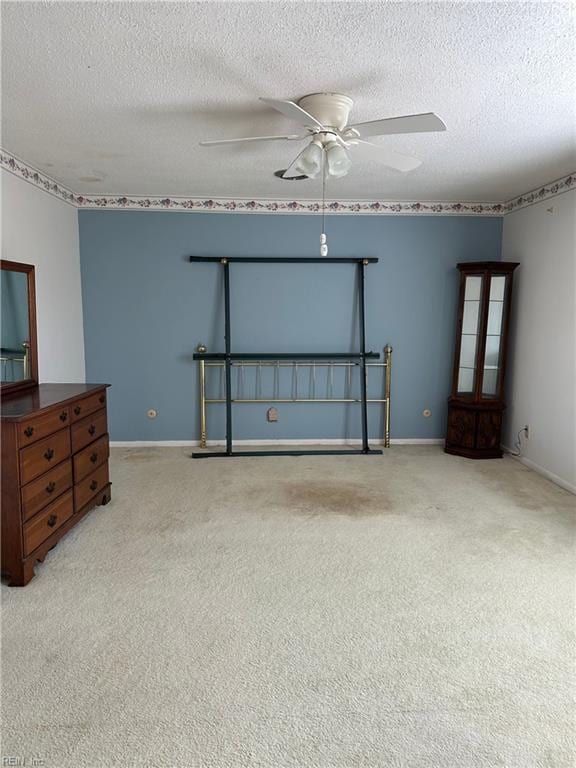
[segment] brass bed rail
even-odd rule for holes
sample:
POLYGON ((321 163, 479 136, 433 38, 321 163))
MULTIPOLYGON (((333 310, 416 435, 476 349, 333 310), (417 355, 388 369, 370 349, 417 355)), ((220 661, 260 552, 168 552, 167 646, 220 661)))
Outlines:
MULTIPOLYGON (((244 385, 244 369, 255 369, 255 397, 232 396, 231 403, 238 404, 339 403, 362 403, 361 397, 333 397, 333 375, 334 369, 344 368, 346 372, 344 389, 349 395, 352 388, 351 374, 354 368, 362 369, 360 362, 350 361, 333 361, 299 360, 285 361, 279 360, 237 360, 230 365, 239 371, 236 385, 237 395, 243 395, 244 385), (291 389, 291 397, 280 397, 280 372, 282 368, 292 369, 291 389), (316 372, 318 368, 327 369, 327 397, 316 397, 316 372), (273 370, 274 374, 272 397, 262 396, 262 370, 268 368, 273 370), (299 382, 298 375, 301 369, 308 369, 308 393, 313 396, 299 397, 298 386, 299 382)), ((199 358, 199 401, 200 423, 200 447, 205 448, 207 444, 207 406, 213 404, 226 404, 226 397, 208 397, 206 393, 207 385, 207 368, 218 369, 222 376, 226 365, 225 361, 209 361, 199 358)), ((391 381, 392 347, 388 344, 384 349, 384 362, 366 363, 365 368, 384 368, 384 396, 380 398, 366 398, 368 404, 381 404, 384 408, 384 430, 383 443, 384 447, 390 447, 391 381)), ((197 347, 197 352, 205 354, 208 348, 202 344, 197 347)))

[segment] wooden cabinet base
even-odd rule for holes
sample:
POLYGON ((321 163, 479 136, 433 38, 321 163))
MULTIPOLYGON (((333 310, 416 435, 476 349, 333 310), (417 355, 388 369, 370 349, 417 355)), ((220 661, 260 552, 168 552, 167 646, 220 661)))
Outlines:
POLYGON ((86 515, 94 507, 108 504, 111 499, 111 483, 105 487, 83 507, 67 520, 31 554, 14 567, 11 572, 6 573, 9 577, 8 586, 26 586, 34 576, 34 569, 37 562, 43 562, 48 552, 56 546, 60 539, 86 515))
POLYGON ((503 454, 501 450, 480 450, 468 449, 446 445, 445 448, 445 452, 450 454, 472 459, 489 459, 502 458, 503 454))
POLYGON ((502 415, 505 408, 500 404, 490 406, 459 402, 451 399, 448 404, 448 423, 445 452, 455 455, 473 459, 490 459, 502 457, 501 440, 502 415))

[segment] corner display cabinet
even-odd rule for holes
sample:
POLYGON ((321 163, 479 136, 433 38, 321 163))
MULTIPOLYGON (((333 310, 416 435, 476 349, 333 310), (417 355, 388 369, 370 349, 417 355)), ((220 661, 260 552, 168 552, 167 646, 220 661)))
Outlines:
POLYGON ((470 262, 457 265, 460 272, 460 292, 451 397, 448 401, 448 423, 445 450, 449 453, 476 459, 500 458, 503 454, 500 448, 502 417, 505 408, 504 386, 513 272, 519 264, 510 262, 470 262))

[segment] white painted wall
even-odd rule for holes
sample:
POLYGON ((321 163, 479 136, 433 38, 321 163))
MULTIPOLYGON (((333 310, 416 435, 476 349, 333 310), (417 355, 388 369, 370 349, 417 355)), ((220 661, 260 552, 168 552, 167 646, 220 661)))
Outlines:
POLYGON ((10 173, 1 170, 2 258, 35 265, 39 366, 40 382, 65 382, 80 383, 85 381, 84 341, 77 209, 10 173))
POLYGON ((505 422, 504 445, 512 448, 518 431, 527 423, 530 430, 529 440, 523 442, 523 456, 527 465, 542 472, 576 493, 576 190, 507 215, 504 219, 503 234, 503 260, 521 262, 515 273, 508 378, 508 409, 505 422))

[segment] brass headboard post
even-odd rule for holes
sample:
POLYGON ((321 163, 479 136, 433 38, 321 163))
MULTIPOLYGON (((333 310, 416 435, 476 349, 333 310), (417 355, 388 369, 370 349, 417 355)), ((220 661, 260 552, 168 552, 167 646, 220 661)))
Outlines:
MULTIPOLYGON (((199 400, 200 408, 200 447, 205 449, 207 440, 206 417, 206 387, 205 366, 205 362, 202 358, 199 362, 199 391, 200 396, 199 400)), ((199 344, 196 350, 200 353, 204 353, 208 350, 205 345, 199 344)))
POLYGON ((384 349, 385 379, 385 410, 384 447, 390 447, 390 426, 391 404, 391 377, 392 355, 393 348, 388 344, 384 349))

